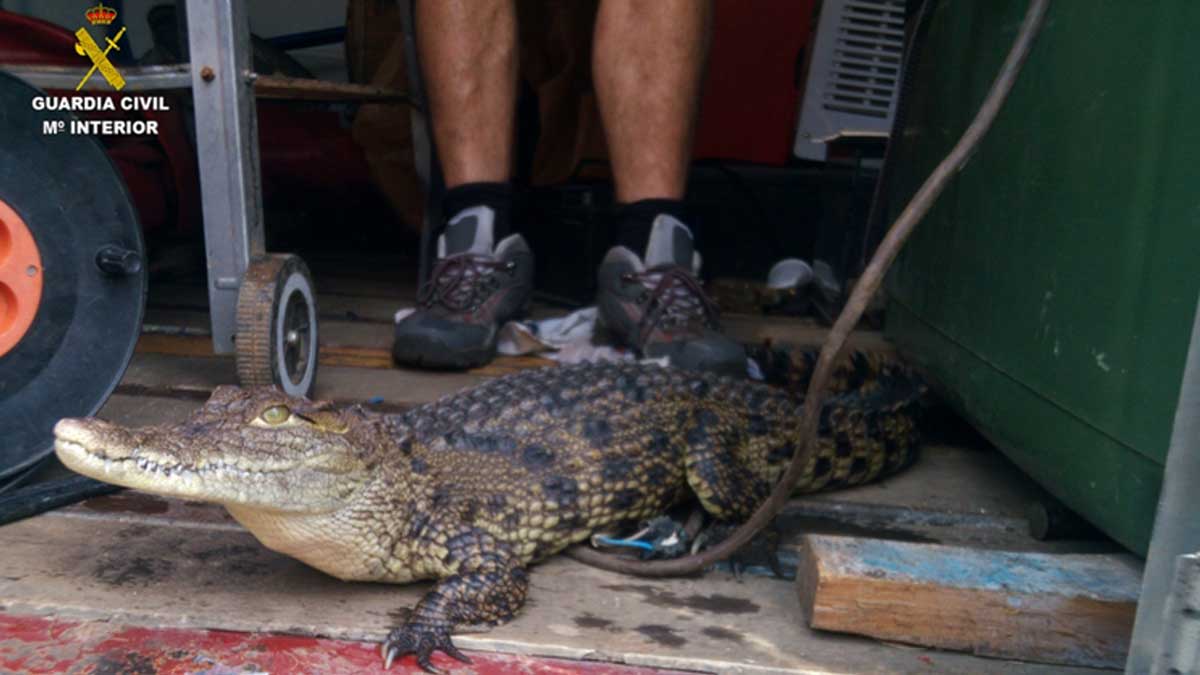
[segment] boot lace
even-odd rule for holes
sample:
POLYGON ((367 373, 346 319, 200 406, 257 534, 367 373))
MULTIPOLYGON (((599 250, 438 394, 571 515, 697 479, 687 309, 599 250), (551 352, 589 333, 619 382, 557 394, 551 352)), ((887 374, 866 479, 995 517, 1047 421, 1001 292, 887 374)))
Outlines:
POLYGON ((705 293, 699 281, 678 264, 652 268, 640 273, 627 273, 621 277, 622 282, 641 284, 644 290, 636 300, 646 308, 638 325, 639 342, 645 342, 656 329, 668 332, 679 329, 693 329, 708 328, 719 331, 719 310, 715 304, 705 293))
POLYGON ((439 306, 454 312, 462 312, 477 309, 502 283, 496 272, 506 272, 511 275, 517 264, 513 261, 501 261, 489 256, 470 254, 459 254, 440 259, 432 271, 429 281, 422 285, 418 293, 418 305, 426 310, 439 306))

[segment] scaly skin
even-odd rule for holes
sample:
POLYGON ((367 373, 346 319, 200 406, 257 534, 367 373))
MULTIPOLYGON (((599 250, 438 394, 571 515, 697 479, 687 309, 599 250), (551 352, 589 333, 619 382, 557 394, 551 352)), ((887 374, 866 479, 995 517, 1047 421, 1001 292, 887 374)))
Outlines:
MULTIPOLYGON (((691 494, 720 522, 742 521, 764 499, 796 448, 799 401, 780 390, 752 382, 636 364, 552 367, 513 374, 394 416, 287 397, 273 388, 218 388, 207 403, 182 424, 129 429, 94 419, 64 419, 55 427, 57 455, 68 467, 97 479, 158 494, 221 504, 265 545, 342 579, 402 583, 422 579, 440 580, 382 645, 385 659, 412 652, 427 669, 434 649, 462 657, 449 639, 454 627, 505 622, 523 605, 528 584, 525 567, 600 532, 654 516, 691 494)), ((863 483, 903 467, 914 457, 916 388, 885 363, 857 354, 843 370, 842 387, 862 385, 833 397, 825 409, 819 450, 799 488, 804 492, 863 483)))

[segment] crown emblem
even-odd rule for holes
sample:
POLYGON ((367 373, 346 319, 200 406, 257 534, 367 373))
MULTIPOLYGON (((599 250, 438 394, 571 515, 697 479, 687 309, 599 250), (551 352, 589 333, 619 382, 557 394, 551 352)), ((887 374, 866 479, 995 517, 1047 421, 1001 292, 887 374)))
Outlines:
POLYGON ((93 25, 111 25, 117 16, 117 11, 113 8, 104 6, 101 2, 96 5, 86 10, 85 14, 88 21, 93 25))

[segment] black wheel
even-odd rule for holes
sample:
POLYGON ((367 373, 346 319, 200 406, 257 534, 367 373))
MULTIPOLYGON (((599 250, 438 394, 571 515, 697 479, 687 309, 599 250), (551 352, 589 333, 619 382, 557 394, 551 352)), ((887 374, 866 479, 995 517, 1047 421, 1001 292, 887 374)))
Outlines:
POLYGON ((276 385, 291 396, 310 396, 315 383, 319 342, 315 291, 310 272, 298 256, 275 254, 252 261, 245 274, 239 292, 237 311, 236 360, 239 381, 244 386, 276 385))
POLYGON ((35 110, 31 100, 46 94, 14 77, 0 71, 0 440, 0 479, 24 471, 53 452, 53 426, 60 418, 93 416, 116 387, 132 357, 141 327, 146 288, 141 229, 122 177, 97 139, 65 133, 46 133, 46 129, 68 129, 73 116, 68 113, 35 110))

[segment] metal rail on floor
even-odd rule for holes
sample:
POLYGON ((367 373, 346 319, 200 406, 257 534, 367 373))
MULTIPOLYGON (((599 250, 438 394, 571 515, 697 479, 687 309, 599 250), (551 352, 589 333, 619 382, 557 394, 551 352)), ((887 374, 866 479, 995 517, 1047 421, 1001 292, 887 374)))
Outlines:
POLYGON ((1161 495, 1143 577, 1143 583, 1126 670, 1129 675, 1191 673, 1200 668, 1200 554, 1200 511, 1197 507, 1196 490, 1200 483, 1200 310, 1197 306, 1165 467, 1161 495))

